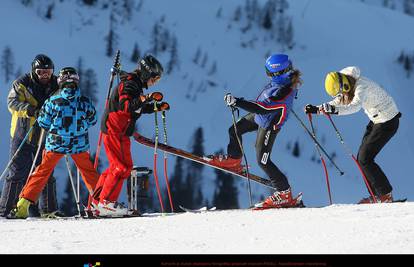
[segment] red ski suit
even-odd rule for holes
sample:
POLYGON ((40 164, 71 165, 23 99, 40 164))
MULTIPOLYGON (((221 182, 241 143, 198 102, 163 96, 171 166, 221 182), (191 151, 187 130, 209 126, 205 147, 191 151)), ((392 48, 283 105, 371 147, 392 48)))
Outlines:
POLYGON ((145 102, 145 97, 143 97, 143 83, 136 72, 125 74, 121 76, 121 81, 115 90, 112 91, 108 104, 103 116, 101 124, 101 130, 103 134, 103 141, 107 157, 109 161, 109 167, 101 174, 93 196, 96 201, 108 200, 112 202, 117 201, 123 185, 123 181, 129 177, 133 165, 130 148, 130 137, 133 133, 135 129, 135 123, 142 113, 153 113, 153 105, 145 102))

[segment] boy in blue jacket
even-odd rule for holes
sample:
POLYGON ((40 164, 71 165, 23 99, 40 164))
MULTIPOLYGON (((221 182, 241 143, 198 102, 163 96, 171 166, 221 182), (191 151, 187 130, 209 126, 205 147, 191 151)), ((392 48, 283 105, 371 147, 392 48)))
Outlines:
POLYGON ((58 77, 59 92, 44 103, 40 112, 38 119, 39 126, 47 131, 46 144, 43 154, 42 161, 29 178, 21 193, 17 206, 11 213, 14 218, 19 218, 23 219, 28 217, 28 209, 31 204, 37 201, 39 195, 59 160, 64 156, 70 154, 81 174, 89 192, 93 192, 99 177, 90 159, 89 150, 88 128, 96 124, 97 121, 95 108, 89 98, 82 96, 78 87, 79 81, 79 77, 75 69, 71 67, 66 67, 61 70, 58 77))

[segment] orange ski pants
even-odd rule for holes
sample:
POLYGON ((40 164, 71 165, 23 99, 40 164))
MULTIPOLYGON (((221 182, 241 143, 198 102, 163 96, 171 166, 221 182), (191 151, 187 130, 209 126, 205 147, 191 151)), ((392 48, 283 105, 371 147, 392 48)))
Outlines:
MULTIPOLYGON (((21 192, 20 197, 35 202, 37 201, 39 196, 48 180, 49 177, 53 171, 60 159, 65 156, 65 154, 57 153, 50 151, 43 150, 42 162, 34 171, 27 181, 21 192)), ((89 152, 81 152, 83 153, 73 154, 70 155, 81 174, 84 182, 89 192, 93 192, 100 176, 94 168, 90 158, 89 152)))

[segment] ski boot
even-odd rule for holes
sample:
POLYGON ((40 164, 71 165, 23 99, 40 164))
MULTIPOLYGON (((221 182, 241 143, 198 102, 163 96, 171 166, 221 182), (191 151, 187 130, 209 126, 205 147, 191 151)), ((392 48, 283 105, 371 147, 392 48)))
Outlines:
POLYGON ((301 204, 301 194, 296 198, 292 197, 291 189, 289 187, 289 189, 282 191, 277 191, 275 192, 270 196, 262 202, 255 204, 255 205, 254 209, 259 210, 263 209, 282 208, 288 208, 297 207, 300 202, 301 204))
POLYGON ((17 204, 16 208, 12 209, 9 215, 7 215, 7 218, 10 219, 26 219, 29 215, 29 208, 32 203, 28 200, 24 198, 20 198, 17 204))
POLYGON ((224 155, 221 154, 217 155, 212 155, 205 157, 202 158, 207 161, 212 165, 222 168, 231 170, 236 172, 240 172, 243 171, 243 167, 241 164, 242 158, 234 158, 228 155, 224 155))
POLYGON ((100 217, 123 217, 129 215, 128 209, 122 205, 122 204, 115 201, 113 201, 103 200, 98 203, 97 208, 95 212, 96 215, 100 217))
MULTIPOLYGON (((392 191, 388 193, 381 196, 375 196, 375 198, 377 203, 392 203, 393 201, 392 191)), ((359 204, 370 204, 375 203, 371 195, 370 197, 364 198, 357 203, 359 204)))

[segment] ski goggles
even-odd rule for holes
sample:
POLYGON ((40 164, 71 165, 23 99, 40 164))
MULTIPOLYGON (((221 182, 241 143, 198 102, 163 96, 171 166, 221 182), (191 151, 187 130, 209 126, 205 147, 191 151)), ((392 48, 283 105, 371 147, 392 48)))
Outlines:
POLYGON ((40 78, 49 78, 53 73, 53 69, 36 69, 35 71, 36 75, 40 78))

